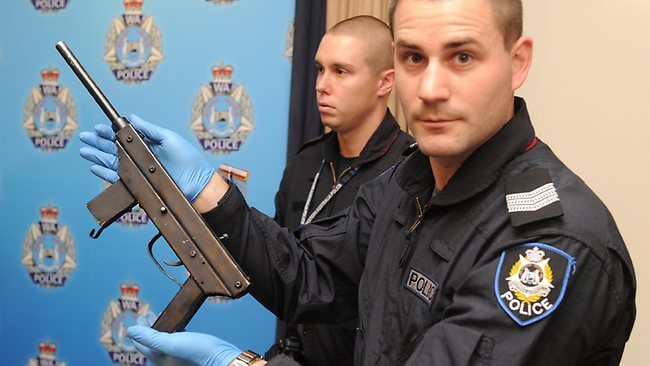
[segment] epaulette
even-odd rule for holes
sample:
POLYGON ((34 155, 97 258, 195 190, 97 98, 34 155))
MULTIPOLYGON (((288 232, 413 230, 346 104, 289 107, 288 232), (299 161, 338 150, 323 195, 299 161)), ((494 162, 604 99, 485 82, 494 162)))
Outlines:
POLYGON ((302 144, 296 153, 298 153, 308 147, 316 144, 327 138, 332 132, 327 132, 309 140, 302 144))
POLYGON ((541 168, 537 168, 505 178, 505 196, 508 212, 510 216, 511 224, 516 227, 524 225, 533 222, 555 217, 562 216, 563 212, 559 197, 553 182, 547 169, 541 168))
POLYGON ((418 144, 419 143, 415 142, 411 144, 402 152, 403 157, 404 156, 408 156, 418 149, 418 144))

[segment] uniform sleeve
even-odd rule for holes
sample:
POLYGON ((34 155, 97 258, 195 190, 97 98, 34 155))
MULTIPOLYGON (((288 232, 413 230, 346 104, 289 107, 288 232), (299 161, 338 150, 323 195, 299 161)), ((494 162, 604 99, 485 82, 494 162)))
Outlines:
POLYGON ((597 254, 584 244, 572 239, 561 237, 536 238, 533 243, 515 245, 476 264, 473 270, 458 285, 456 289, 439 289, 455 292, 452 302, 445 308, 441 319, 419 336, 406 365, 588 365, 617 365, 634 320, 633 281, 619 257, 611 249, 597 254), (563 262, 561 252, 568 255, 563 262))
POLYGON ((256 299, 281 319, 288 322, 331 323, 341 323, 352 319, 357 316, 358 283, 363 267, 370 232, 381 193, 376 190, 382 186, 376 183, 370 187, 361 188, 351 208, 332 217, 317 221, 304 227, 297 236, 254 208, 249 208, 238 190, 232 185, 217 207, 203 216, 217 235, 227 233, 230 237, 223 243, 251 280, 251 292, 256 299))
POLYGON ((287 196, 286 198, 287 171, 285 168, 278 191, 276 193, 274 202, 275 204, 275 214, 274 219, 280 226, 284 226, 286 222, 287 196))

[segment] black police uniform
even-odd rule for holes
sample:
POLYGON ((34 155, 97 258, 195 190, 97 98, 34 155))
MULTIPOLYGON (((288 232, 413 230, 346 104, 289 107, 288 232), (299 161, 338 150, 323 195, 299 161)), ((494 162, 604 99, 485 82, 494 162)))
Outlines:
MULTIPOLYGON (((217 207, 204 216, 217 233, 229 233, 228 249, 254 282, 253 295, 268 308, 291 321, 342 322, 360 316, 355 348, 356 365, 618 365, 635 318, 635 279, 631 260, 609 211, 593 192, 535 136, 523 99, 516 98, 514 118, 470 156, 442 190, 436 192, 428 158, 417 151, 391 171, 361 187, 353 205, 346 212, 302 228, 298 242, 293 234, 245 203, 240 193, 232 185, 217 207)), ((283 358, 269 364, 287 364, 283 358)))
MULTIPOLYGON (((301 226, 301 218, 310 190, 314 187, 306 217, 311 215, 340 181, 346 182, 326 203, 314 218, 326 217, 350 207, 360 186, 390 168, 402 157, 401 153, 414 141, 412 137, 400 130, 398 124, 388 109, 385 116, 356 159, 350 160, 342 160, 339 151, 338 139, 335 132, 326 133, 304 144, 295 157, 286 167, 275 201, 276 205, 276 221, 282 226, 295 230, 301 226), (351 169, 355 169, 355 176, 349 177, 351 169)), ((355 318, 342 325, 312 324, 301 324, 289 327, 288 333, 283 332, 283 326, 279 324, 280 347, 288 353, 294 353, 299 348, 303 365, 352 365, 357 322, 355 318)))

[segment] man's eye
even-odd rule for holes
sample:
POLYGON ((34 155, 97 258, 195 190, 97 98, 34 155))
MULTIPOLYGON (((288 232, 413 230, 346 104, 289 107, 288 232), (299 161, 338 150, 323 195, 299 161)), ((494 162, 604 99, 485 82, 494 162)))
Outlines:
POLYGON ((336 71, 338 75, 343 75, 347 73, 348 72, 344 69, 337 69, 337 71, 336 71))
POLYGON ((406 57, 406 62, 410 64, 417 64, 421 63, 423 59, 422 56, 421 56, 417 54, 408 54, 406 57))
POLYGON ((456 53, 455 59, 459 64, 464 65, 468 64, 472 59, 472 56, 467 53, 462 52, 457 54, 456 53))

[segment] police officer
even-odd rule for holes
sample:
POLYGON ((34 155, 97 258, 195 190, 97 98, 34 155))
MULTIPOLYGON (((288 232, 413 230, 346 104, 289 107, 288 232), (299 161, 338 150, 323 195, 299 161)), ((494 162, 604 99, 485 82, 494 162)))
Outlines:
MULTIPOLYGON (((523 99, 513 97, 525 80, 532 60, 532 38, 521 35, 522 3, 518 0, 397 0, 391 8, 396 83, 409 125, 419 148, 394 169, 361 187, 352 207, 343 213, 304 227, 296 237, 259 212, 247 206, 238 190, 213 175, 208 181, 192 182, 201 191, 194 204, 217 233, 229 232, 229 251, 256 284, 253 295, 270 309, 295 321, 343 322, 359 315, 355 354, 355 364, 406 365, 618 365, 635 318, 635 278, 630 258, 609 211, 590 189, 555 156, 549 147, 536 137, 523 99)), ((174 356, 200 365, 260 364, 264 362, 216 337, 203 334, 165 334, 137 325, 127 332, 150 357, 174 356)), ((288 360, 272 359, 269 364, 287 364, 288 360)))
MULTIPOLYGON (((413 142, 412 138, 402 131, 387 107, 388 97, 393 85, 394 76, 390 29, 385 23, 371 16, 358 16, 339 22, 323 36, 315 58, 318 75, 315 87, 321 120, 332 131, 304 144, 292 161, 287 164, 276 198, 276 221, 282 226, 294 230, 316 219, 327 217, 350 206, 360 186, 385 171, 397 162, 405 148, 413 142)), ((303 365, 352 365, 357 320, 353 319, 341 325, 317 324, 290 325, 286 333, 281 322, 278 326, 278 349, 285 353, 295 355, 303 365)), ((278 351, 274 348, 265 355, 270 356, 278 351)))

